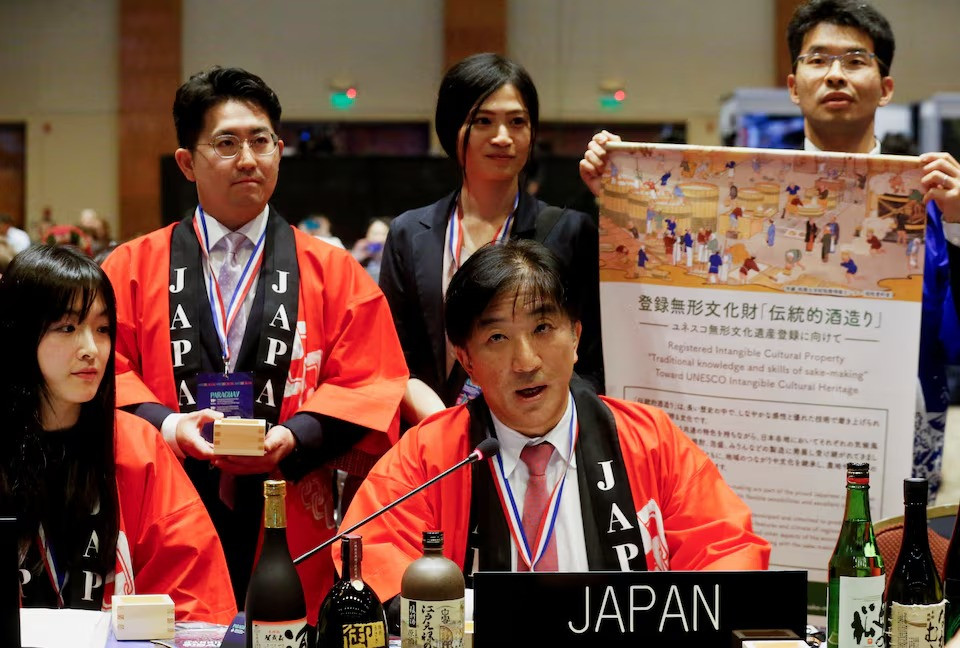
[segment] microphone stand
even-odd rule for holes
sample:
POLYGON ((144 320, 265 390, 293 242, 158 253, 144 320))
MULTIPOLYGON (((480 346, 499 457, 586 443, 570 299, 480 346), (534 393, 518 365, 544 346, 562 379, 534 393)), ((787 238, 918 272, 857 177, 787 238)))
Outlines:
POLYGON ((484 454, 475 450, 464 459, 431 479, 355 524, 293 560, 293 564, 297 565, 324 548, 332 544, 344 536, 351 533, 371 520, 388 511, 429 486, 462 467, 484 458, 484 454))

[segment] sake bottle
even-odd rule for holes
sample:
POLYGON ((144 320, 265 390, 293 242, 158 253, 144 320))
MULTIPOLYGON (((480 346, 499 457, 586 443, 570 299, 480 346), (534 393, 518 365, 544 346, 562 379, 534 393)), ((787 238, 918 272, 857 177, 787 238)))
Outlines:
POLYGON ((960 629, 960 515, 957 515, 944 566, 943 581, 944 593, 946 600, 946 640, 952 638, 960 629))
POLYGON ((309 648, 309 638, 304 594, 299 576, 293 564, 286 540, 285 480, 266 480, 264 484, 265 505, 264 510, 264 534, 260 557, 250 579, 245 604, 246 648, 309 648))
POLYGON ((883 597, 885 581, 883 560, 877 549, 869 505, 869 463, 847 463, 846 498, 843 521, 836 545, 828 565, 827 642, 828 648, 844 648, 876 645, 883 633, 884 613, 883 597))
POLYGON ((363 581, 361 572, 362 550, 361 536, 352 534, 343 537, 341 541, 342 565, 341 576, 324 599, 319 612, 317 648, 387 648, 389 640, 385 611, 379 598, 370 586, 363 581))
POLYGON ((904 481, 904 525, 902 546, 886 591, 887 609, 887 647, 892 648, 938 648, 944 646, 945 624, 945 604, 940 577, 933 561, 928 541, 926 511, 928 487, 925 479, 909 478, 904 481))
POLYGON ((457 565, 443 555, 443 531, 427 531, 423 533, 423 555, 407 567, 401 581, 401 597, 400 612, 402 648, 462 648, 464 640, 464 595, 465 587, 463 573, 457 565))

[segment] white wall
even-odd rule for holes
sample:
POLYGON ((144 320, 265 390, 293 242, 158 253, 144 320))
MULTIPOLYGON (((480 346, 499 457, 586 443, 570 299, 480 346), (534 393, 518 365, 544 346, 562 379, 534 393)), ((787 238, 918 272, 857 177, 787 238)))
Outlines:
POLYGON ((118 205, 117 172, 117 0, 0 0, 0 23, 3 27, 3 36, 0 40, 0 121, 25 122, 27 126, 26 177, 26 213, 28 226, 39 218, 44 209, 49 209, 58 222, 75 222, 81 208, 92 207, 107 218, 115 228, 118 205))
POLYGON ((357 119, 391 119, 426 118, 432 114, 443 58, 443 0, 299 0, 265 3, 261 0, 183 0, 183 34, 182 65, 184 78, 212 64, 243 67, 261 76, 278 93, 286 118, 357 119), (331 82, 339 78, 357 86, 360 96, 350 113, 335 112, 329 101, 331 82))
POLYGON ((592 119, 599 115, 616 120, 670 120, 705 115, 716 117, 719 98, 737 86, 769 86, 774 74, 772 25, 774 19, 773 0, 727 0, 711 2, 700 0, 675 0, 652 2, 629 0, 515 0, 509 4, 509 53, 528 68, 541 94, 541 114, 551 119, 592 119), (621 110, 612 117, 599 111, 599 85, 607 79, 623 81, 628 96, 621 110))
POLYGON ((897 46, 891 74, 895 80, 894 102, 909 103, 923 101, 936 92, 960 92, 960 10, 960 0, 873 0, 873 3, 890 22, 896 37, 897 46))
MULTIPOLYGON (((775 36, 772 32, 774 0, 510 0, 508 12, 508 51, 529 69, 541 93, 542 115, 548 119, 593 120, 688 120, 691 142, 716 142, 715 122, 721 98, 735 87, 773 85, 775 36), (598 84, 607 79, 622 79, 629 94, 623 109, 615 115, 599 111, 598 84)), ((183 0, 183 78, 211 64, 240 65, 263 76, 280 95, 286 119, 429 119, 433 113, 436 88, 443 71, 443 0, 183 0), (361 96, 350 113, 338 113, 329 106, 330 83, 339 77, 357 85, 361 96)), ((48 206, 59 221, 72 222, 82 207, 93 207, 112 220, 117 213, 117 0, 0 0, 0 120, 27 123, 27 216, 30 223, 48 206)), ((916 102, 938 91, 960 91, 960 0, 874 0, 892 22, 899 45, 893 68, 897 103, 916 102)))

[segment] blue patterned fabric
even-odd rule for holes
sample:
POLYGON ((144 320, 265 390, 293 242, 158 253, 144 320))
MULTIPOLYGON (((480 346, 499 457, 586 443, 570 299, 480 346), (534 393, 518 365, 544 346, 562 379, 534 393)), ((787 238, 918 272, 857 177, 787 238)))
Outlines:
POLYGON ((950 286, 947 243, 943 231, 940 211, 932 201, 927 207, 927 217, 918 375, 917 411, 915 416, 913 476, 928 479, 931 498, 939 491, 947 407, 949 403, 946 373, 948 350, 956 347, 960 334, 950 286))

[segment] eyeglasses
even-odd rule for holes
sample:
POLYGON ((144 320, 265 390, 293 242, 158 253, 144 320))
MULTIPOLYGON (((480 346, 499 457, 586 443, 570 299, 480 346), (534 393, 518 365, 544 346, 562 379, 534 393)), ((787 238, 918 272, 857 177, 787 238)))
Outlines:
POLYGON ((237 156, 241 150, 242 146, 245 142, 253 154, 267 156, 272 154, 276 151, 279 139, 276 134, 264 132, 256 134, 248 138, 242 139, 234 135, 225 134, 214 137, 207 145, 212 147, 214 151, 220 158, 231 159, 237 156))
POLYGON ((834 61, 839 60, 843 72, 857 72, 870 68, 873 60, 879 60, 874 53, 862 51, 852 51, 837 55, 832 55, 818 52, 803 54, 797 57, 797 63, 812 70, 824 73, 832 67, 834 61))

